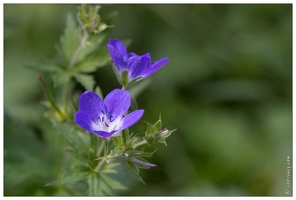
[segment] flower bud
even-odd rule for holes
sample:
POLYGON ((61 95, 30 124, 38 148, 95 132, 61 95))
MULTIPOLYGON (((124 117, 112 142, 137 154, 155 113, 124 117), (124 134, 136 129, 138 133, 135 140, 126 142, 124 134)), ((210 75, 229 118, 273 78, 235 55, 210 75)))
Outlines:
POLYGON ((145 169, 149 168, 156 169, 156 165, 150 163, 137 159, 133 157, 131 160, 136 166, 142 168, 147 168, 145 169))
POLYGON ((163 143, 166 145, 165 139, 169 137, 174 130, 172 131, 171 131, 166 128, 162 129, 162 124, 161 117, 159 117, 159 120, 153 125, 148 123, 146 132, 145 133, 145 140, 146 140, 148 145, 151 145, 155 143, 163 143))
POLYGON ((100 8, 100 6, 94 6, 87 4, 82 4, 78 9, 78 18, 83 25, 84 29, 89 33, 87 34, 95 34, 101 32, 107 28, 108 27, 106 24, 102 23, 99 15, 98 12, 100 8))

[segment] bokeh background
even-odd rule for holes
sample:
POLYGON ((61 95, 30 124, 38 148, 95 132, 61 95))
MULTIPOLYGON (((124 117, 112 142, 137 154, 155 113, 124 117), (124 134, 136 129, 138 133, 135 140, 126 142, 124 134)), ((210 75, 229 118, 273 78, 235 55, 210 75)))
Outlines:
MULTIPOLYGON (((141 170, 141 174, 147 185, 134 180, 123 170, 117 178, 131 189, 127 191, 118 191, 116 195, 175 196, 250 196, 265 195, 292 196, 292 177, 288 179, 291 185, 287 185, 287 168, 292 157, 292 4, 286 4, 237 4, 209 4, 175 5, 165 4, 117 5, 102 5, 100 12, 102 19, 113 11, 117 11, 113 29, 108 30, 109 38, 128 39, 132 42, 127 50, 141 54, 150 52, 153 61, 169 56, 170 62, 156 73, 142 83, 146 89, 138 95, 138 105, 146 110, 143 120, 154 123, 161 111, 163 125, 169 129, 177 129, 167 141, 168 146, 159 146, 158 150, 149 161, 157 164, 157 170, 141 170)), ((40 103, 45 98, 37 78, 38 73, 23 66, 27 63, 36 63, 52 57, 55 52, 55 45, 63 31, 67 13, 76 13, 78 5, 68 4, 4 4, 4 156, 4 195, 60 195, 59 188, 43 187, 51 178, 53 161, 45 147, 52 144, 45 144, 42 139, 45 134, 54 134, 55 131, 43 116, 44 108, 40 103)), ((94 73, 97 83, 105 94, 119 85, 109 65, 94 73)), ((146 124, 142 121, 135 126, 140 130, 146 124)))

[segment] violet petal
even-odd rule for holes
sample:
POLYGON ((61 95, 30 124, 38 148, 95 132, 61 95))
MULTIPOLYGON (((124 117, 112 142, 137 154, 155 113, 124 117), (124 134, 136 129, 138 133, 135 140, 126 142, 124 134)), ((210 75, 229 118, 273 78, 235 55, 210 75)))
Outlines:
POLYGON ((142 110, 137 110, 130 113, 122 119, 123 123, 121 128, 119 129, 123 130, 133 125, 139 121, 142 116, 144 112, 144 110, 140 109, 142 110))
POLYGON ((90 91, 86 91, 80 96, 79 101, 79 109, 83 111, 84 111, 85 114, 98 116, 98 115, 102 108, 103 110, 103 103, 101 99, 97 94, 90 91))
POLYGON ((109 138, 117 132, 119 131, 116 130, 114 130, 110 132, 109 133, 104 131, 94 131, 92 132, 100 136, 101 137, 106 139, 109 138))
POLYGON ((113 40, 111 39, 108 44, 108 49, 111 57, 118 71, 121 72, 125 67, 125 62, 127 59, 127 50, 123 43, 120 41, 116 39, 113 40))
POLYGON ((154 73, 158 70, 170 60, 167 58, 163 58, 153 63, 147 71, 143 74, 141 75, 145 78, 146 78, 154 73))
POLYGON ((75 115, 75 117, 74 122, 84 129, 88 131, 89 132, 93 132, 92 127, 92 123, 95 123, 96 118, 93 116, 89 115, 83 111, 81 110, 79 110, 75 115))
POLYGON ((130 106, 130 101, 131 101, 129 92, 118 89, 115 89, 109 93, 106 97, 104 101, 105 110, 111 114, 113 118, 117 118, 117 117, 122 115, 127 111, 130 106))

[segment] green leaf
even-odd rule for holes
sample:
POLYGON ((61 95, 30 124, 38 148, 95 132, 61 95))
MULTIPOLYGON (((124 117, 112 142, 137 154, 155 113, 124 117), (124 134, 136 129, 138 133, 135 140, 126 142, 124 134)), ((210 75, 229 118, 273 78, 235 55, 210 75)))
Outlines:
POLYGON ((102 196, 103 194, 102 190, 100 190, 101 185, 100 184, 100 180, 98 179, 98 175, 94 173, 93 173, 89 174, 89 175, 87 179, 88 187, 88 195, 91 196, 102 196))
POLYGON ((126 190, 127 188, 118 181, 108 176, 103 173, 95 174, 96 173, 92 173, 88 175, 87 184, 88 182, 88 195, 91 196, 97 196, 110 195, 114 195, 114 190, 126 190))
POLYGON ((81 51, 77 60, 77 62, 79 62, 84 59, 89 55, 94 52, 98 49, 100 44, 103 42, 106 37, 106 35, 102 34, 98 35, 91 35, 85 44, 83 49, 81 51))
POLYGON ((4 113, 3 149, 4 156, 3 154, 4 163, 3 161, 4 191, 4 195, 22 196, 25 195, 33 196, 40 188, 44 193, 46 189, 43 189, 43 185, 47 183, 49 178, 52 178, 57 167, 52 156, 52 152, 48 152, 48 147, 46 143, 41 142, 32 128, 18 120, 11 118, 5 111, 4 113))
POLYGON ((41 64, 25 64, 24 67, 38 71, 43 72, 56 72, 60 70, 60 67, 57 65, 50 63, 45 63, 41 64))
POLYGON ((59 180, 55 181, 51 183, 46 184, 45 186, 57 185, 61 185, 72 184, 76 183, 82 180, 86 180, 89 174, 90 173, 84 172, 77 173, 73 172, 70 174, 66 175, 62 178, 59 180))
POLYGON ((105 183, 107 185, 113 190, 127 190, 128 188, 118 181, 102 173, 101 175, 100 173, 100 176, 105 183))
POLYGON ((67 143, 70 147, 67 151, 73 155, 75 156, 73 157, 78 158, 75 160, 83 160, 87 159, 89 149, 90 145, 90 134, 88 133, 80 132, 75 129, 71 127, 71 124, 65 124, 57 123, 57 127, 60 131, 67 143))
POLYGON ((130 160, 128 159, 126 162, 126 167, 130 175, 136 180, 143 182, 145 185, 145 183, 139 174, 139 170, 137 166, 130 160))
POLYGON ((51 74, 51 77, 54 84, 54 88, 55 87, 62 85, 66 83, 71 79, 72 75, 69 71, 65 71, 65 70, 60 69, 56 71, 51 74))
POLYGON ((119 165, 121 164, 119 163, 108 163, 110 164, 105 164, 102 170, 103 173, 116 173, 118 172, 114 169, 112 169, 119 165))
POLYGON ((103 21, 107 24, 106 25, 110 27, 111 25, 112 27, 113 22, 117 16, 118 15, 118 11, 113 11, 111 12, 107 15, 105 20, 103 21))
POLYGON ((92 76, 91 75, 87 75, 83 74, 75 73, 74 76, 77 81, 84 87, 85 87, 86 90, 88 90, 92 91, 94 87, 95 83, 95 82, 92 76))
POLYGON ((77 71, 86 73, 93 72, 97 70, 97 68, 101 67, 106 66, 109 61, 111 60, 107 47, 100 47, 99 49, 87 56, 82 60, 76 64, 75 65, 74 67, 77 71))
POLYGON ((73 15, 69 14, 68 14, 66 22, 66 27, 62 36, 60 40, 60 48, 67 62, 68 63, 69 63, 74 53, 78 47, 80 43, 82 36, 81 30, 78 28, 75 17, 73 15))
POLYGON ((104 98, 104 96, 100 87, 97 85, 95 88, 94 92, 103 100, 104 98))

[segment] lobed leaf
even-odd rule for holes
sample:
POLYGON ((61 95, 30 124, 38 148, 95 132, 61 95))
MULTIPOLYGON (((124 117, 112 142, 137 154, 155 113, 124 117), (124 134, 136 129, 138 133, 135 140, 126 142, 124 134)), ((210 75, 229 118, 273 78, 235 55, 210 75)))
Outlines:
POLYGON ((55 181, 51 183, 46 184, 45 186, 60 185, 73 184, 78 182, 82 180, 84 180, 88 177, 89 173, 85 172, 79 172, 81 173, 77 172, 79 173, 72 172, 71 174, 68 174, 64 176, 64 177, 59 180, 55 181))
POLYGON ((126 167, 130 175, 136 180, 143 182, 145 185, 145 183, 139 174, 139 170, 137 166, 130 160, 127 160, 126 163, 126 167))
POLYGON ((125 190, 128 188, 122 184, 118 181, 108 176, 103 173, 96 174, 94 173, 90 173, 87 179, 88 187, 88 194, 89 196, 93 196, 114 195, 114 190, 125 190))
POLYGON ((82 37, 82 35, 81 31, 77 25, 76 21, 73 15, 69 14, 68 14, 66 22, 66 27, 62 36, 60 39, 60 48, 67 62, 68 64, 79 45, 82 37))
POLYGON ((109 61, 110 63, 111 57, 110 59, 109 53, 107 47, 100 47, 100 48, 90 54, 83 59, 74 66, 74 67, 77 71, 82 72, 88 73, 93 72, 97 70, 97 68, 101 67, 106 66, 109 61))
POLYGON ((92 91, 94 87, 95 83, 93 76, 89 75, 82 74, 78 73, 75 73, 74 76, 77 81, 87 90, 88 90, 92 91))

